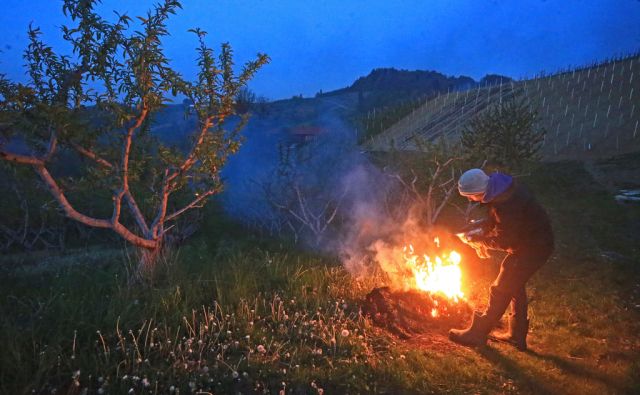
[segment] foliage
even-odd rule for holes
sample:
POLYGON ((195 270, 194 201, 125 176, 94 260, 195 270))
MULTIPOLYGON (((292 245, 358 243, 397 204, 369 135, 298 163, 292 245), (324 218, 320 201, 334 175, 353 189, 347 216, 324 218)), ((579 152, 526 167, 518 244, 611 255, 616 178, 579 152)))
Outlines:
POLYGON ((497 166, 509 170, 520 170, 528 162, 538 160, 540 148, 545 137, 546 131, 537 125, 538 113, 530 109, 526 101, 510 100, 492 107, 474 117, 462 131, 461 142, 464 152, 471 161, 479 165, 486 162, 489 166, 497 166))
POLYGON ((206 32, 199 29, 190 30, 198 37, 198 73, 195 81, 188 81, 171 68, 163 50, 162 40, 168 35, 166 21, 182 6, 176 0, 167 0, 157 5, 144 16, 136 19, 119 14, 116 23, 108 22, 94 11, 95 1, 65 0, 63 10, 76 26, 62 26, 63 37, 73 48, 73 55, 60 55, 42 41, 40 29, 29 27, 30 43, 24 54, 30 81, 26 84, 10 82, 4 75, 0 75, 0 124, 4 144, 0 146, 0 159, 33 167, 67 216, 86 225, 110 229, 131 243, 155 253, 161 246, 169 223, 184 213, 205 203, 207 198, 221 190, 220 172, 228 157, 238 150, 241 140, 239 133, 247 120, 244 116, 230 131, 225 128, 225 121, 235 113, 235 100, 240 91, 269 57, 260 53, 255 60, 246 63, 239 75, 235 75, 232 49, 228 43, 222 44, 218 57, 205 42, 206 32), (193 112, 197 120, 190 149, 185 153, 154 141, 148 132, 155 116, 168 101, 168 94, 186 96, 193 104, 193 112), (73 178, 59 181, 49 171, 51 164, 67 151, 83 158, 86 169, 80 177, 91 181, 93 190, 107 190, 113 209, 101 219, 78 211, 68 186, 75 184, 73 178), (5 147, 12 142, 25 142, 29 147, 29 153, 14 152, 5 147), (192 197, 181 207, 171 194, 184 192, 192 197))

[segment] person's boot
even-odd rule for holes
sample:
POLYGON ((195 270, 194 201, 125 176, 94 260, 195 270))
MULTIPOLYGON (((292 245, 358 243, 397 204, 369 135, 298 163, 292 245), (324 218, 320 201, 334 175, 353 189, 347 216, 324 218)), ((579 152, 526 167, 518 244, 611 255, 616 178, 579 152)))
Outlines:
POLYGON ((492 335, 491 338, 495 340, 508 343, 514 345, 519 351, 526 351, 527 349, 526 339, 529 326, 529 321, 526 317, 522 317, 514 314, 509 314, 509 327, 507 332, 492 335))
POLYGON ((491 330, 499 321, 510 302, 511 298, 508 294, 502 293, 492 288, 487 308, 484 315, 477 311, 473 314, 471 326, 465 330, 451 329, 449 332, 449 339, 459 344, 467 346, 481 346, 486 344, 488 334, 491 330))
POLYGON ((488 334, 491 329, 490 323, 487 316, 478 311, 475 311, 472 317, 471 325, 466 329, 451 329, 449 332, 449 339, 452 341, 465 346, 481 346, 486 344, 488 334))

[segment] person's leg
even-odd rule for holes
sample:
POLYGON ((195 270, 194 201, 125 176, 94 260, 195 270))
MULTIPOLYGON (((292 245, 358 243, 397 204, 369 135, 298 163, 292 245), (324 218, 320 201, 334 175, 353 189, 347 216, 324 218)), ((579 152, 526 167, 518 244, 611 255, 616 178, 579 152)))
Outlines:
POLYGON ((511 308, 513 316, 518 317, 522 317, 527 318, 528 301, 526 291, 526 281, 514 294, 512 300, 511 308))
POLYGON ((512 296, 512 313, 509 318, 509 329, 507 333, 493 336, 496 340, 506 341, 516 346, 519 350, 523 351, 527 349, 526 339, 529 327, 528 312, 528 302, 526 292, 526 283, 545 262, 549 258, 547 256, 537 257, 514 257, 514 261, 505 262, 507 269, 498 276, 492 287, 509 292, 512 296))
POLYGON ((474 346, 482 345, 486 344, 487 336, 503 315, 513 296, 510 286, 518 276, 513 272, 517 270, 513 255, 507 255, 501 265, 500 271, 490 290, 488 305, 484 313, 474 312, 471 325, 466 329, 462 330, 454 329, 450 330, 449 337, 454 342, 465 345, 474 346))
MULTIPOLYGON (((486 344, 488 334, 497 324, 513 299, 514 303, 514 312, 526 317, 527 304, 525 286, 527 281, 542 265, 547 259, 534 259, 509 254, 503 260, 499 274, 490 289, 490 294, 487 307, 484 313, 474 312, 471 326, 464 330, 450 329, 449 338, 453 341, 465 345, 475 346, 486 344)), ((523 327, 525 334, 528 329, 523 327)), ((522 325, 528 321, 521 321, 522 325)))
POLYGON ((502 341, 510 343, 516 346, 519 350, 523 351, 527 349, 526 340, 528 331, 529 321, 527 316, 528 304, 525 284, 520 289, 516 291, 512 298, 511 305, 511 314, 509 315, 508 330, 503 333, 497 334, 490 336, 495 340, 502 341))

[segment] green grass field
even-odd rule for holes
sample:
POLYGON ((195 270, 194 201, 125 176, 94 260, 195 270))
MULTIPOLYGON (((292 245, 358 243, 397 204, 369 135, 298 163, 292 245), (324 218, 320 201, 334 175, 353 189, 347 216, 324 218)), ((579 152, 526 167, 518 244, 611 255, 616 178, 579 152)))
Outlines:
MULTIPOLYGON (((557 252, 529 284, 531 325, 530 351, 522 354, 509 346, 495 343, 481 349, 462 348, 447 341, 445 329, 403 341, 373 326, 360 314, 359 301, 376 285, 374 281, 356 281, 344 270, 336 258, 299 251, 276 242, 255 239, 211 210, 203 229, 185 245, 162 260, 158 278, 151 287, 129 289, 126 285, 127 271, 135 260, 125 250, 105 248, 67 251, 64 256, 20 255, 2 257, 0 268, 0 393, 5 394, 121 394, 199 394, 271 393, 302 394, 545 393, 578 394, 640 393, 640 256, 637 233, 640 209, 616 205, 610 193, 593 182, 581 163, 567 162, 544 165, 525 178, 549 209, 557 236, 557 252)), ((481 309, 498 262, 471 262, 466 274, 470 300, 481 309)))

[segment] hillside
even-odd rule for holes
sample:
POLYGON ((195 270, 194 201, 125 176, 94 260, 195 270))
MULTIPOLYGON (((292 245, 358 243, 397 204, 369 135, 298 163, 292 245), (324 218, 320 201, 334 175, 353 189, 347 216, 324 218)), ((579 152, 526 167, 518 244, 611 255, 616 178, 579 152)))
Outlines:
POLYGON ((369 114, 374 111, 378 112, 382 111, 387 107, 416 100, 420 100, 440 94, 469 89, 499 80, 510 81, 508 77, 496 75, 488 75, 482 78, 479 82, 468 76, 449 76, 436 71, 420 70, 400 70, 393 68, 376 68, 367 75, 357 78, 350 86, 333 91, 318 94, 316 98, 323 98, 357 94, 358 100, 355 110, 356 114, 360 116, 369 114))
MULTIPOLYGON (((509 77, 493 74, 487 75, 478 81, 466 76, 449 76, 439 72, 422 70, 400 70, 393 68, 378 68, 371 71, 368 75, 357 78, 350 86, 329 92, 320 92, 314 97, 306 98, 298 97, 270 102, 255 104, 251 110, 253 123, 262 126, 268 124, 267 129, 283 129, 310 124, 324 126, 327 120, 334 121, 336 114, 340 120, 349 123, 362 118, 376 122, 382 120, 383 126, 403 115, 394 110, 401 103, 412 109, 427 98, 445 95, 449 92, 459 92, 485 86, 512 82, 509 77), (390 109, 394 114, 389 113, 390 109)), ((173 104, 168 106, 156 116, 152 127, 153 133, 166 143, 181 145, 187 143, 183 138, 194 130, 195 118, 187 114, 184 104, 173 104)))
POLYGON ((481 86, 461 92, 452 92, 440 95, 428 101, 382 133, 366 142, 364 146, 370 150, 387 150, 392 146, 401 149, 415 148, 414 135, 429 140, 441 137, 456 138, 469 120, 489 107, 514 97, 526 98, 532 109, 539 111, 540 125, 548 131, 543 148, 543 155, 546 160, 598 158, 640 150, 639 124, 640 112, 638 108, 640 89, 640 56, 636 55, 588 67, 580 68, 551 75, 487 86, 481 86))

